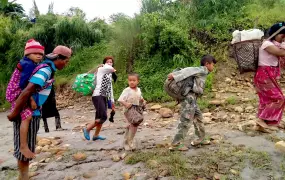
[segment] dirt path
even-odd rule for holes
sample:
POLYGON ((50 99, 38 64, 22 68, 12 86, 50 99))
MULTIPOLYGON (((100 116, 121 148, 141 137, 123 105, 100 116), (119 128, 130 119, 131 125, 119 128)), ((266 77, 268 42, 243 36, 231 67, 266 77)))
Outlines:
MULTIPOLYGON (((125 124, 121 111, 117 111, 114 124, 108 122, 104 124, 102 134, 108 140, 95 142, 83 140, 81 129, 85 124, 94 118, 94 112, 92 104, 88 101, 79 103, 60 111, 63 123, 63 127, 69 130, 60 132, 54 131, 54 120, 49 118, 50 133, 45 133, 42 124, 38 136, 42 138, 49 138, 53 144, 47 146, 46 152, 41 152, 31 166, 31 170, 35 180, 62 180, 77 179, 112 180, 131 179, 191 179, 240 179, 249 180, 285 179, 285 156, 274 148, 275 142, 285 139, 284 129, 268 134, 259 133, 252 130, 256 112, 257 98, 253 89, 250 76, 241 76, 234 73, 225 75, 221 72, 219 82, 215 84, 213 91, 207 94, 203 99, 202 105, 207 133, 207 137, 211 140, 211 145, 196 148, 192 147, 189 151, 180 153, 170 152, 167 147, 176 131, 178 113, 175 113, 173 118, 163 119, 157 112, 148 110, 145 115, 145 120, 138 133, 136 139, 137 145, 139 150, 133 153, 127 152, 126 160, 119 160, 120 156, 125 153, 122 148, 122 142, 125 124), (75 161, 72 155, 80 152, 82 161, 75 161), (56 138, 57 136, 60 140, 51 140, 56 138)), ((13 146, 12 135, 12 124, 6 120, 6 113, 0 113, 0 128, 0 170, 0 179, 17 179, 16 162, 12 155, 13 146)), ((190 139, 195 138, 191 127, 190 136, 184 141, 189 145, 190 139)), ((162 104, 168 107, 175 108, 168 104, 162 104)))

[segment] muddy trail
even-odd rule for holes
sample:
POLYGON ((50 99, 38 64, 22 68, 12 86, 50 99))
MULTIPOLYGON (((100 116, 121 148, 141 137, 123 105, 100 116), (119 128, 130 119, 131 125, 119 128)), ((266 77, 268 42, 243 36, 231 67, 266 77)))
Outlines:
MULTIPOLYGON (((276 148, 275 143, 285 140, 284 128, 279 129, 270 133, 261 133, 253 130, 256 118, 257 98, 252 83, 252 74, 239 75, 233 64, 226 61, 223 70, 216 73, 216 82, 211 92, 207 93, 199 102, 203 111, 205 125, 207 133, 207 138, 212 141, 210 145, 192 147, 186 152, 175 152, 167 150, 176 130, 179 114, 179 105, 175 107, 175 103, 155 104, 149 104, 145 115, 145 119, 140 128, 136 137, 137 150, 133 152, 125 152, 122 148, 123 135, 126 123, 120 109, 115 116, 115 123, 106 122, 101 134, 108 139, 101 141, 87 141, 82 138, 82 127, 94 119, 94 109, 89 98, 85 97, 73 102, 73 94, 71 100, 65 100, 64 93, 58 96, 58 102, 61 109, 62 125, 67 131, 55 131, 54 118, 48 120, 51 133, 45 133, 42 121, 38 137, 37 158, 30 165, 30 173, 31 179, 38 180, 79 180, 83 179, 106 180, 119 180, 126 179, 139 180, 174 179, 204 180, 233 179, 252 180, 285 179, 285 156, 280 149, 285 149, 282 143, 276 148), (162 118, 170 114, 174 115, 169 118, 162 118)), ((1 122, 0 141, 1 148, 0 153, 0 179, 17 179, 16 161, 12 154, 13 148, 12 124, 6 118, 6 113, 0 113, 1 122)), ((192 127, 184 144, 190 145, 190 141, 195 138, 194 133, 194 128, 192 127)), ((285 86, 281 81, 282 87, 285 86)))

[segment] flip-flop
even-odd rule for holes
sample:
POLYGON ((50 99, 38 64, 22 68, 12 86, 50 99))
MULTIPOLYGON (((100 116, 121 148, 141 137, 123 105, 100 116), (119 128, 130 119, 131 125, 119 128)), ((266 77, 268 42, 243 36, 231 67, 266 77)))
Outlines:
POLYGON ((86 140, 90 140, 90 138, 89 131, 88 133, 86 128, 83 128, 83 133, 86 140))
POLYGON ((59 128, 54 131, 66 131, 68 129, 59 128))
POLYGON ((184 144, 180 144, 176 146, 171 146, 169 149, 169 150, 174 151, 188 151, 189 150, 184 144))
POLYGON ((94 141, 99 140, 105 140, 107 138, 100 136, 96 136, 98 137, 93 136, 92 140, 94 141))
POLYGON ((264 133, 270 133, 272 132, 268 129, 263 127, 258 124, 256 124, 254 128, 255 131, 258 131, 264 133))
POLYGON ((257 122, 256 123, 260 126, 264 128, 267 128, 268 126, 265 122, 259 119, 255 121, 257 122))
POLYGON ((205 145, 209 145, 210 143, 210 141, 205 139, 203 139, 203 140, 199 142, 195 141, 197 142, 193 141, 191 143, 192 146, 205 145))

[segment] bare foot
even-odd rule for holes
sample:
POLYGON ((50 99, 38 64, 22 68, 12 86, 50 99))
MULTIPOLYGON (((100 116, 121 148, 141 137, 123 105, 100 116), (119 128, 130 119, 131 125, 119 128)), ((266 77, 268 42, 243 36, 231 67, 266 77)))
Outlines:
POLYGON ((264 133, 271 133, 270 130, 267 129, 263 127, 258 124, 256 124, 254 128, 255 131, 258 131, 264 133))
POLYGON ((258 119, 256 122, 257 124, 264 128, 268 128, 268 125, 263 121, 265 120, 258 119))
POLYGON ((33 152, 32 153, 28 147, 24 148, 20 148, 20 151, 26 158, 31 159, 35 158, 35 154, 33 152))

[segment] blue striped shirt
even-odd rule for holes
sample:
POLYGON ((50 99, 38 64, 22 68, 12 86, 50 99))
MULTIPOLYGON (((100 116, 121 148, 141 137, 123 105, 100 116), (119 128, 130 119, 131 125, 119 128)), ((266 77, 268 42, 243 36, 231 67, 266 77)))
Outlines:
MULTIPOLYGON (((41 68, 33 75, 29 81, 29 82, 34 84, 41 88, 42 88, 51 82, 51 77, 52 71, 56 71, 56 68, 53 62, 47 59, 42 63, 47 63, 52 66, 50 67, 45 67, 41 68)), ((52 84, 49 85, 49 86, 34 94, 33 93, 33 97, 38 106, 39 107, 40 107, 44 104, 48 97, 50 93, 52 88, 52 84)), ((40 109, 36 109, 33 114, 33 116, 40 116, 41 114, 40 109)))

